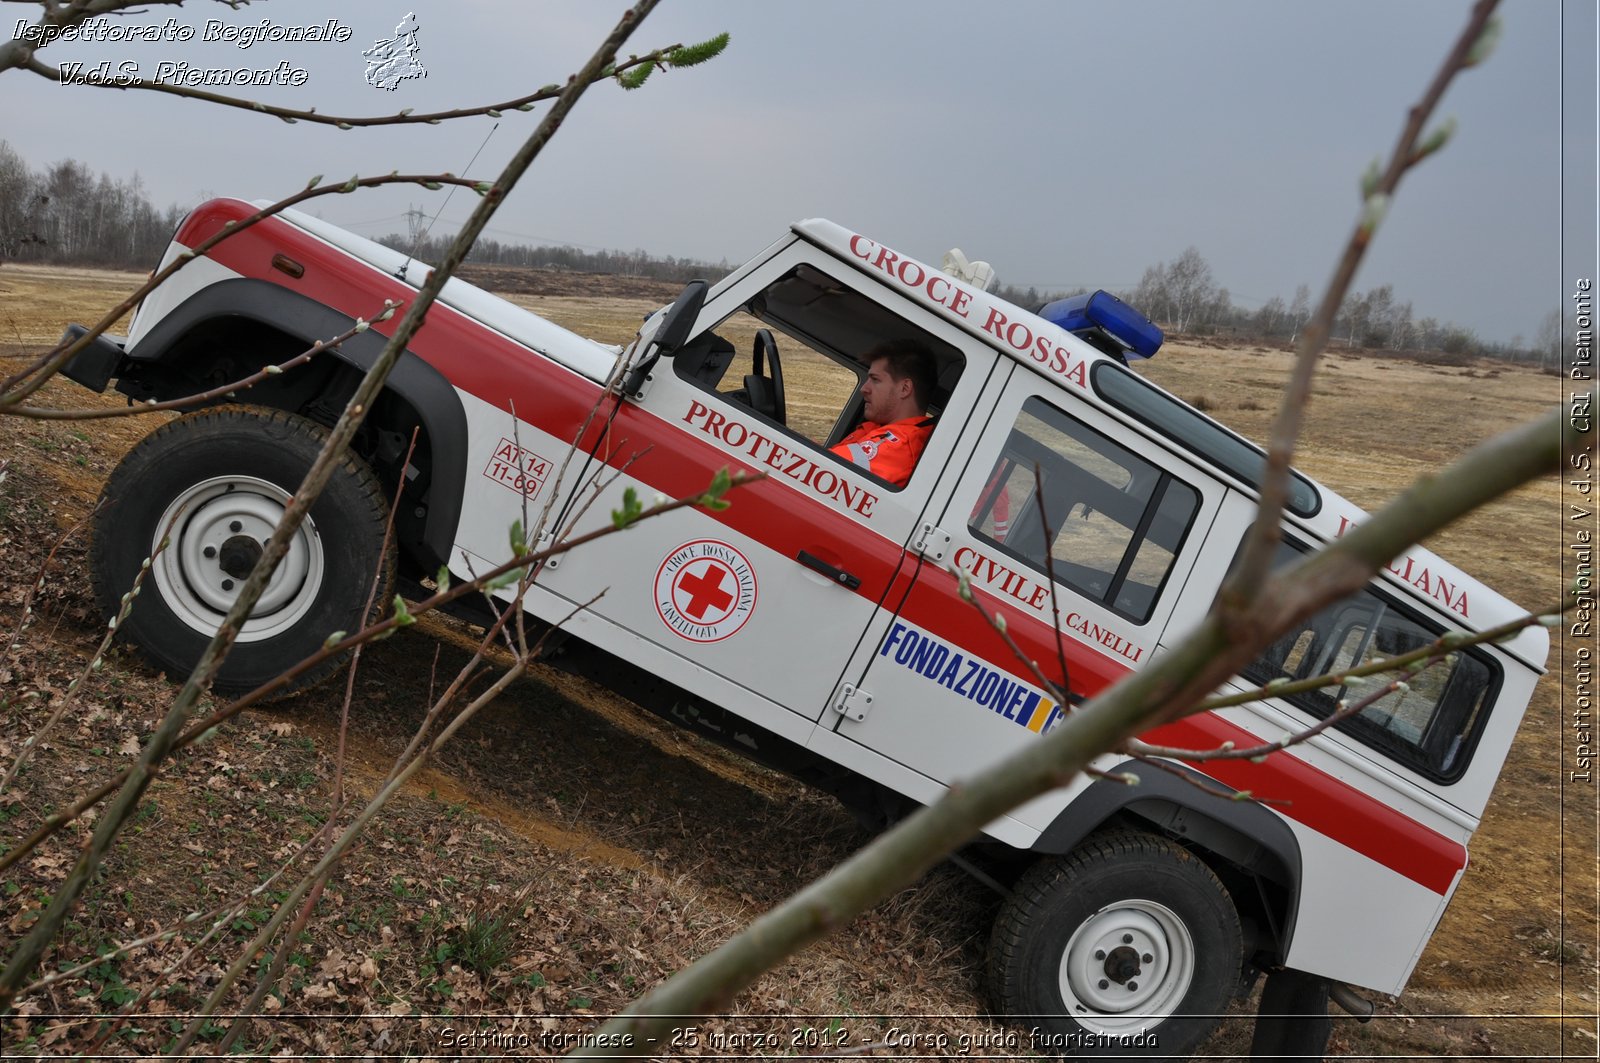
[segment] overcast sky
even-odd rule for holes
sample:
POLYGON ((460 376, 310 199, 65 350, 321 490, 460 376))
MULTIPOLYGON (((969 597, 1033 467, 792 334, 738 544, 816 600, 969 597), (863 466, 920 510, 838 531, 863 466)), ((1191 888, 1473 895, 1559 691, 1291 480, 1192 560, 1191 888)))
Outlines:
MULTIPOLYGON (((1238 304, 1251 308, 1304 282, 1319 291, 1356 215, 1359 174, 1390 145, 1469 11, 1466 0, 1287 2, 1283 0, 1153 0, 960 3, 937 0, 663 0, 624 51, 732 33, 729 52, 705 67, 659 73, 637 93, 606 84, 592 90, 494 221, 493 237, 741 262, 779 236, 793 219, 824 216, 934 264, 952 245, 993 264, 1004 282, 1027 286, 1132 288, 1146 267, 1197 246, 1238 304)), ((1490 62, 1460 77, 1440 109, 1460 122, 1452 144, 1408 177, 1355 286, 1362 291, 1389 282, 1416 312, 1467 325, 1489 340, 1531 339, 1543 315, 1595 270, 1595 6, 1592 0, 1505 0, 1503 38, 1490 62)), ((149 77, 162 61, 199 67, 304 68, 306 85, 241 90, 267 102, 356 115, 455 107, 510 98, 575 71, 623 7, 589 0, 259 0, 241 11, 195 1, 122 20, 193 27, 192 42, 56 43, 38 53, 46 62, 135 63, 149 77), (384 37, 414 11, 425 77, 383 91, 365 83, 362 50, 384 37), (297 26, 323 22, 331 14, 352 32, 347 43, 204 44, 207 20, 297 26)), ((55 85, 22 70, 0 74, 0 136, 36 168, 70 157, 117 176, 139 174, 156 205, 189 204, 210 193, 272 198, 300 189, 311 176, 445 170, 491 178, 537 123, 538 112, 447 124, 341 132, 149 93, 55 85)), ((451 228, 472 209, 472 196, 401 187, 324 200, 316 212, 369 236, 404 230, 411 203, 451 228)), ((36 9, 21 3, 1 7, 3 41, 36 9)))

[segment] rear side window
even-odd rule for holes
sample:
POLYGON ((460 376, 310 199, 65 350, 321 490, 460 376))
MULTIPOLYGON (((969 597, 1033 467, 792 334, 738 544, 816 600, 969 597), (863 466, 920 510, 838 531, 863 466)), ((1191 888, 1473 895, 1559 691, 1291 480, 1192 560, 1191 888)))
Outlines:
MULTIPOLYGON (((1390 691, 1356 715, 1337 725, 1338 729, 1437 782, 1454 782, 1464 771, 1497 685, 1497 672, 1490 661, 1467 649, 1411 678, 1404 689, 1390 691)), ((1279 678, 1295 680, 1336 672, 1420 649, 1441 637, 1446 629, 1418 617, 1370 589, 1331 606, 1274 642, 1244 674, 1252 681, 1263 685, 1279 678)), ((1392 676, 1373 676, 1361 682, 1288 696, 1286 700, 1318 718, 1333 714, 1340 700, 1357 701, 1388 683, 1392 676)), ((1279 547, 1278 566, 1296 559, 1301 551, 1287 542, 1279 547)))
POLYGON ((976 535, 1044 574, 1047 548, 1056 580, 1137 623, 1147 620, 1200 503, 1199 492, 1130 450, 1036 397, 1030 397, 1024 404, 968 523, 976 535), (1035 483, 1037 465, 1044 504, 1042 515, 1035 483))

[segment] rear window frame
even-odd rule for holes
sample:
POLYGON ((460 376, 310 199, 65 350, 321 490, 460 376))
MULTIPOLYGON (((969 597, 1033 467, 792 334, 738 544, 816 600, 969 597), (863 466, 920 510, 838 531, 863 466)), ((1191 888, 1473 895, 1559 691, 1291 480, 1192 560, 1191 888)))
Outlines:
MULTIPOLYGON (((1500 662, 1474 645, 1450 650, 1483 666, 1488 674, 1480 705, 1452 765, 1445 771, 1436 770, 1424 756, 1421 746, 1407 743, 1396 734, 1357 714, 1334 725, 1333 729, 1390 762, 1445 787, 1464 779, 1503 688, 1504 670, 1500 662)), ((1329 604, 1299 625, 1300 633, 1310 629, 1316 620, 1328 612, 1355 603, 1368 595, 1384 608, 1439 638, 1459 629, 1448 626, 1376 582, 1371 582, 1351 596, 1329 604)), ((1336 704, 1337 694, 1327 687, 1301 694, 1266 694, 1266 698, 1279 700, 1320 722, 1337 710, 1317 704, 1312 698, 1318 695, 1336 704)), ((1280 676, 1267 674, 1264 652, 1238 673, 1246 681, 1260 688, 1280 676)), ((1293 535, 1284 534, 1279 549, 1292 549, 1303 557, 1316 549, 1293 535)), ((1381 675, 1372 677, 1373 682, 1383 681, 1381 675)), ((1370 628, 1362 638, 1371 638, 1370 628)), ((1440 711, 1436 701, 1433 712, 1440 711)))

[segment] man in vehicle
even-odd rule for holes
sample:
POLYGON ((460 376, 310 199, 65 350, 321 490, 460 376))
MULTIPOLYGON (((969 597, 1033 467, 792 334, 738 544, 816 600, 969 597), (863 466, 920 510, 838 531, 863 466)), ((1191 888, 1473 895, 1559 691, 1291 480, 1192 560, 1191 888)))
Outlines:
POLYGON ((859 390, 863 400, 863 423, 831 450, 856 466, 899 488, 907 483, 931 435, 934 419, 924 413, 937 385, 937 368, 932 354, 920 344, 909 340, 893 340, 875 346, 864 356, 869 368, 859 390))

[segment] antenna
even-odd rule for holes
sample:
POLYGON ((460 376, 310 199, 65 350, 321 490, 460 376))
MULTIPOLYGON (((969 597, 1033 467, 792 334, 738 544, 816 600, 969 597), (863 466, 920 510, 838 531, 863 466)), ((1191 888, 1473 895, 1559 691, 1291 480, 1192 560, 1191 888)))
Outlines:
MULTIPOLYGON (((425 227, 419 224, 425 213, 414 207, 406 212, 412 243, 405 261, 398 267, 394 274, 398 279, 405 280, 410 265, 415 256, 418 247, 436 222, 459 186, 452 185, 445 199, 431 221, 425 227)), ((500 124, 497 120, 464 169, 469 170, 500 124)))

